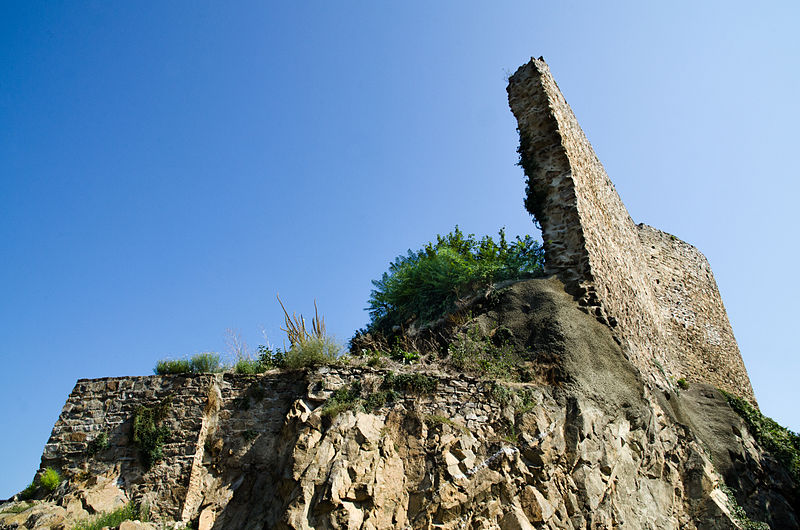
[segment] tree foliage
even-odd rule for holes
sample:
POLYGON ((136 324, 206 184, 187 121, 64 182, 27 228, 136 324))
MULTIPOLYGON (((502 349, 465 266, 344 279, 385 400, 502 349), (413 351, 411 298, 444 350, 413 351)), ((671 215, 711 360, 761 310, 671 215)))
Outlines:
POLYGON ((389 331, 396 326, 403 326, 412 321, 430 322, 456 309, 458 301, 482 288, 486 288, 498 281, 538 276, 543 272, 543 247, 529 235, 508 241, 502 228, 497 242, 490 235, 477 239, 474 234, 464 235, 457 225, 454 231, 443 236, 438 234, 435 242, 430 242, 417 252, 409 250, 407 255, 397 257, 380 279, 372 282, 375 288, 371 293, 368 310, 371 318, 369 331, 389 331))

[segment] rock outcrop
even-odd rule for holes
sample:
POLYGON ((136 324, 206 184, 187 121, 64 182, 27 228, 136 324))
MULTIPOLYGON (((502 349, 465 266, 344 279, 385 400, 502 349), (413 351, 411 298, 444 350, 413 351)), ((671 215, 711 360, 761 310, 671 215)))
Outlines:
MULTIPOLYGON (((388 371, 360 366, 337 366, 256 376, 230 375, 159 376, 78 381, 48 442, 41 465, 59 469, 68 480, 49 501, 64 522, 132 500, 148 504, 155 519, 196 523, 201 528, 614 528, 738 528, 735 499, 727 494, 725 473, 738 477, 737 498, 752 519, 768 522, 774 528, 797 528, 795 483, 776 461, 760 447, 715 388, 701 384, 667 393, 650 386, 624 354, 607 327, 580 310, 558 279, 520 281, 501 290, 492 310, 476 317, 473 323, 488 328, 503 326, 510 336, 557 363, 555 380, 504 384, 416 368, 418 375, 432 384, 398 387, 394 399, 369 400, 385 390, 388 371), (163 422, 166 428, 162 459, 147 469, 131 436, 135 411, 169 402, 163 422), (342 389, 356 388, 360 397, 334 415, 326 415, 330 396, 342 389), (110 444, 92 456, 90 443, 104 431, 110 444)), ((24 518, 24 513, 0 518, 0 529, 24 518)))

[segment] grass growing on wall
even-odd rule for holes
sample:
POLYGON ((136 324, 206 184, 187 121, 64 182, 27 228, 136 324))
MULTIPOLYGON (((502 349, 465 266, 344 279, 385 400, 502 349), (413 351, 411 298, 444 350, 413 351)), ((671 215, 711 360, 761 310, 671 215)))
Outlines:
POLYGON ((193 356, 187 359, 163 359, 158 361, 154 369, 154 373, 158 375, 165 375, 191 373, 214 373, 223 371, 225 368, 221 362, 220 355, 212 352, 205 352, 193 356))

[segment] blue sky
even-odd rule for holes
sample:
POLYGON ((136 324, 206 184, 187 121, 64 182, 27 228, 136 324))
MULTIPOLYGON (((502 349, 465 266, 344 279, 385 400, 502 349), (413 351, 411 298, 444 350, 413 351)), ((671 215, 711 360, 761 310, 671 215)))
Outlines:
POLYGON ((150 374, 156 359, 225 349, 225 328, 237 329, 253 348, 263 342, 262 327, 271 342, 281 344, 279 293, 289 309, 310 314, 315 298, 331 330, 342 343, 367 322, 366 303, 371 285, 395 256, 459 225, 467 232, 494 233, 504 225, 510 234, 537 233, 522 206, 524 178, 516 163, 516 125, 506 103, 505 76, 532 56, 544 56, 634 219, 669 232, 697 246, 711 262, 762 411, 795 430, 800 430, 797 341, 792 288, 798 253, 795 230, 799 172, 792 162, 800 119, 800 47, 797 3, 678 2, 666 3, 492 2, 45 2, 25 1, 0 5, 0 356, 0 430, 0 499, 24 488, 36 470, 44 443, 76 378, 150 374))

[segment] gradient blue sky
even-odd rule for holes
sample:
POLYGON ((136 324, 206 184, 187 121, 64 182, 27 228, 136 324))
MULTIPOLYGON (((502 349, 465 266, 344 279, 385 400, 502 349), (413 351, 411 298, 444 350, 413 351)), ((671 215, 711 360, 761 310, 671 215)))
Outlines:
POLYGON ((368 319, 364 309, 371 285, 395 256, 459 225, 466 231, 484 235, 505 226, 510 234, 536 233, 522 205, 524 178, 516 163, 516 125, 506 103, 505 76, 532 56, 544 56, 634 219, 667 231, 699 247, 711 262, 763 412, 800 431, 800 394, 794 268, 798 261, 796 226, 798 171, 794 163, 800 118, 799 4, 740 2, 452 2, 18 2, 0 5, 0 355, 4 364, 0 377, 0 499, 26 486, 64 401, 78 378, 149 374, 157 359, 225 348, 225 328, 237 329, 253 348, 262 341, 261 327, 273 343, 282 343, 278 291, 289 309, 309 313, 315 298, 331 330, 343 344, 368 319))

